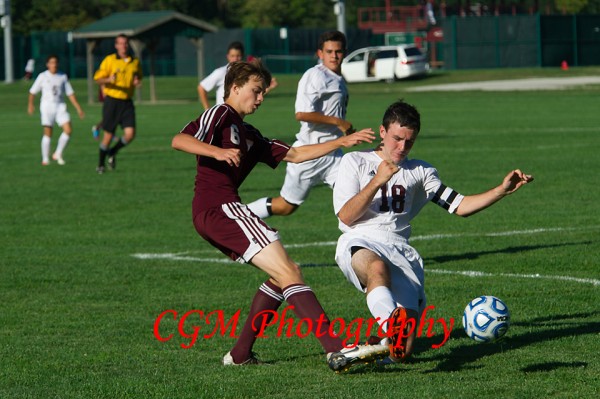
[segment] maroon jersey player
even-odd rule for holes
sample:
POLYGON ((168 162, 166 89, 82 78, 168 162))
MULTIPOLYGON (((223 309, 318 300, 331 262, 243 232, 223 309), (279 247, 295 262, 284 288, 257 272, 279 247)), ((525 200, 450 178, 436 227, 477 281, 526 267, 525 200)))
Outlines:
POLYGON ((244 117, 255 112, 262 103, 265 90, 270 84, 271 74, 258 62, 238 62, 230 65, 225 80, 225 103, 208 109, 197 119, 189 123, 172 141, 172 148, 197 155, 197 172, 193 205, 193 220, 195 228, 202 237, 229 257, 243 263, 250 263, 268 274, 270 278, 262 284, 255 295, 245 324, 233 349, 224 356, 223 365, 254 364, 258 362, 252 351, 258 326, 252 326, 255 315, 269 311, 276 311, 285 299, 299 318, 314 320, 313 330, 327 354, 328 365, 335 371, 345 369, 356 363, 374 360, 388 355, 387 348, 378 345, 344 348, 340 338, 326 333, 329 329, 329 321, 312 290, 305 284, 298 265, 291 260, 281 243, 277 231, 268 226, 242 203, 238 191, 239 187, 257 163, 262 162, 274 168, 282 161, 297 163, 317 158, 342 147, 349 147, 362 142, 371 142, 374 138, 372 130, 366 129, 354 134, 320 144, 292 147, 282 142, 264 138, 257 129, 243 121, 244 117))

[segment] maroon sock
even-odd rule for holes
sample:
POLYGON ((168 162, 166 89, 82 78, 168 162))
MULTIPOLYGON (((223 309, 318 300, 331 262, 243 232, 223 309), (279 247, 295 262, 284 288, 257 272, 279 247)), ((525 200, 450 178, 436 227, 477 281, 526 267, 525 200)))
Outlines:
MULTIPOLYGON (((239 337, 234 347, 231 351, 231 355, 235 363, 239 364, 245 361, 251 357, 251 351, 262 320, 256 320, 259 325, 253 326, 253 321, 256 315, 264 311, 276 311, 284 299, 281 288, 272 283, 269 279, 262 284, 255 295, 246 321, 239 337)), ((269 315, 265 323, 267 323, 272 319, 273 315, 269 315)))
POLYGON ((313 321, 312 331, 320 342, 326 353, 340 351, 343 347, 342 340, 338 337, 334 337, 329 332, 330 322, 318 300, 312 290, 308 286, 301 284, 293 284, 283 288, 283 295, 287 302, 294 307, 295 314, 301 319, 308 319, 313 321))

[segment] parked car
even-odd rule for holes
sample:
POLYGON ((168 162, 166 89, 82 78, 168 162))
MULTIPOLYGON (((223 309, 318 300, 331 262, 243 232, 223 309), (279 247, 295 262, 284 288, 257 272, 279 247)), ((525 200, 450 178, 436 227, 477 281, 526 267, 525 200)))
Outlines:
POLYGON ((342 62, 342 74, 347 82, 364 82, 384 80, 389 81, 427 74, 430 69, 426 57, 416 45, 407 45, 381 46, 361 48, 350 53, 342 62))

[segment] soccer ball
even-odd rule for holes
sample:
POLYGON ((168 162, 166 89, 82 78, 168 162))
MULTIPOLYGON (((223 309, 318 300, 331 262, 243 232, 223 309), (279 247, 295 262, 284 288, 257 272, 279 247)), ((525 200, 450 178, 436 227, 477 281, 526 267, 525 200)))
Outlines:
POLYGON ((462 323, 466 333, 471 339, 480 342, 493 342, 505 335, 509 327, 510 319, 510 313, 508 308, 504 302, 498 298, 493 296, 481 296, 472 300, 466 307, 463 314, 462 323))

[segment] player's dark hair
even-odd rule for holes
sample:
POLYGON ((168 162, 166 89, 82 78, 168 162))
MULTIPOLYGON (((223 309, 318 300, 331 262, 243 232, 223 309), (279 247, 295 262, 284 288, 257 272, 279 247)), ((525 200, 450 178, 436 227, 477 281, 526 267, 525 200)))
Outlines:
POLYGON ((319 38, 318 45, 318 50, 322 50, 325 42, 329 41, 340 42, 342 43, 342 47, 345 51, 346 47, 346 37, 342 32, 338 31, 329 31, 322 33, 319 38))
POLYGON ((406 127, 413 130, 416 134, 420 131, 420 115, 417 109, 413 106, 407 103, 402 98, 388 107, 384 114, 382 124, 387 131, 391 123, 399 123, 401 127, 406 127))
POLYGON ((238 86, 242 86, 248 82, 253 75, 264 82, 265 88, 270 86, 271 80, 271 74, 261 62, 260 60, 256 59, 248 63, 244 61, 235 62, 229 65, 225 78, 224 87, 224 101, 229 97, 231 88, 234 84, 238 86))
POLYGON ((52 58, 53 60, 53 58, 57 60, 58 63, 59 61, 59 57, 55 54, 50 54, 46 59, 46 63, 48 63, 52 58))
POLYGON ((233 41, 235 42, 230 43, 227 49, 227 53, 229 53, 230 50, 237 50, 241 52, 242 58, 244 55, 244 47, 242 43, 238 41, 233 41))

